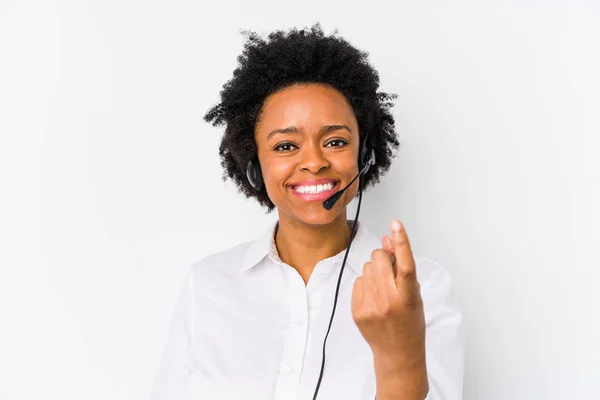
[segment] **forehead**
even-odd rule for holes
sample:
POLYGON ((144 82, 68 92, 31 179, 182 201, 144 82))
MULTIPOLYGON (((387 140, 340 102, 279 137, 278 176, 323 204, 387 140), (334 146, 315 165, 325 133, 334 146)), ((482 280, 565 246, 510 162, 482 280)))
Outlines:
POLYGON ((257 133, 289 126, 301 127, 307 130, 319 129, 322 125, 333 124, 345 124, 351 126, 357 132, 357 122, 351 106, 341 92, 328 86, 313 84, 296 85, 282 90, 270 96, 265 100, 257 127, 257 133))

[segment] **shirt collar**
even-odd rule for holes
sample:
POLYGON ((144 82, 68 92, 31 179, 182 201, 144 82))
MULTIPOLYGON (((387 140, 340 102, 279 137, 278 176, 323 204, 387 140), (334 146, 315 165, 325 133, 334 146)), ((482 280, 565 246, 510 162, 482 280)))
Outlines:
MULTIPOLYGON (((246 251, 241 271, 250 269, 258 264, 266 257, 270 257, 275 261, 282 262, 279 258, 275 243, 274 235, 279 221, 275 221, 264 231, 250 243, 246 251)), ((381 247, 381 243, 375 235, 359 220, 355 237, 352 242, 347 261, 347 265, 354 269, 361 276, 364 263, 370 260, 371 252, 375 249, 381 247)), ((334 257, 340 256, 341 261, 346 250, 345 248, 342 252, 334 257)), ((349 220, 351 227, 354 220, 349 220)))

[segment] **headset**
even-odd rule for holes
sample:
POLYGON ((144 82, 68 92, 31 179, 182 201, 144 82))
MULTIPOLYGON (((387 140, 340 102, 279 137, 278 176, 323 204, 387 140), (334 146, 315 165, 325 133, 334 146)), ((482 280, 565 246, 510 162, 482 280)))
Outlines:
MULTIPOLYGON (((341 281, 347 258, 351 245, 356 234, 358 218, 361 204, 363 188, 363 180, 359 180, 359 198, 355 217, 351 232, 351 236, 350 241, 346 250, 341 268, 338 278, 333 307, 329 323, 328 329, 323 342, 322 359, 320 373, 312 400, 316 400, 323 376, 325 361, 325 352, 326 344, 332 324, 335 313, 341 281)), ((335 204, 358 177, 365 174, 375 163, 375 151, 368 146, 367 139, 367 134, 361 143, 360 147, 358 164, 359 168, 359 173, 341 190, 335 193, 323 201, 323 207, 327 210, 331 210, 335 204)), ((255 190, 260 191, 263 185, 262 173, 258 160, 254 159, 247 164, 246 172, 247 178, 250 184, 255 190)))

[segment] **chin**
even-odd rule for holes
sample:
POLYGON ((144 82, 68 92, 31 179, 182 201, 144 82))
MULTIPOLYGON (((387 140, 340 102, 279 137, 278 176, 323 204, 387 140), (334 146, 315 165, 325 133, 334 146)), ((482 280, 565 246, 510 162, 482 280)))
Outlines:
POLYGON ((311 202, 311 204, 304 204, 300 207, 296 206, 292 207, 288 207, 284 210, 279 211, 281 217, 295 220, 307 225, 327 225, 333 222, 338 218, 339 218, 345 208, 341 202, 341 200, 336 204, 332 210, 327 210, 322 206, 322 202, 311 202))
POLYGON ((327 225, 331 223, 336 220, 339 215, 331 213, 334 210, 328 211, 323 208, 323 212, 305 213, 301 215, 296 215, 296 217, 306 224, 309 225, 327 225))

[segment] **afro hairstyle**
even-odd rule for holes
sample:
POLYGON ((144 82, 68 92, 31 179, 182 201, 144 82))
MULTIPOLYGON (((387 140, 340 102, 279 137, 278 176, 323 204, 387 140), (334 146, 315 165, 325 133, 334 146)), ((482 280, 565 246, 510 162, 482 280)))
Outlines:
POLYGON ((223 87, 220 93, 220 102, 205 114, 204 120, 215 126, 226 125, 219 149, 224 182, 229 177, 247 198, 254 198, 270 212, 276 207, 268 196, 264 184, 259 191, 251 186, 246 175, 246 168, 250 160, 257 160, 257 147, 254 134, 264 101, 272 94, 298 84, 322 84, 336 89, 343 94, 352 108, 358 123, 361 144, 367 134, 367 144, 375 153, 376 163, 364 174, 362 186, 364 190, 379 182, 380 177, 388 171, 399 144, 394 125, 394 119, 389 110, 393 105, 392 101, 398 95, 379 92, 379 73, 367 62, 368 53, 357 49, 344 39, 337 36, 337 29, 329 37, 323 33, 320 23, 316 23, 312 27, 299 30, 294 28, 286 32, 280 30, 269 33, 266 40, 262 38, 254 31, 241 31, 242 35, 247 37, 242 53, 237 59, 239 64, 233 72, 233 76, 223 87))

